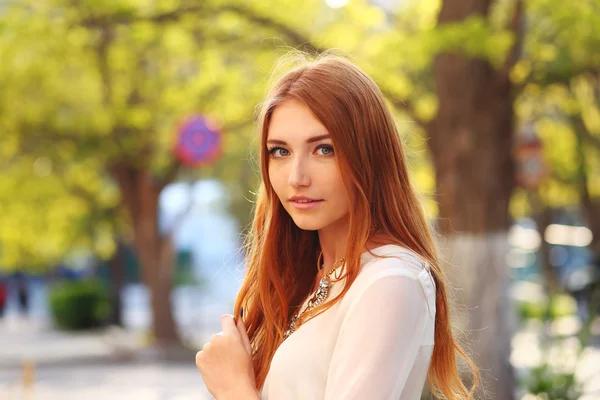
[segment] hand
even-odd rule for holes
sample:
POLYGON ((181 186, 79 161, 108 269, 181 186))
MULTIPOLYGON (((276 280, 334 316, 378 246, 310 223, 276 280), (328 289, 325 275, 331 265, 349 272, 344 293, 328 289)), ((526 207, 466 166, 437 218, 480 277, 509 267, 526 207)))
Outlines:
POLYGON ((238 318, 237 326, 232 316, 226 314, 221 317, 222 331, 218 334, 213 335, 210 340, 196 356, 196 364, 202 376, 207 389, 216 399, 235 398, 244 398, 246 393, 257 394, 252 358, 252 350, 245 326, 241 318, 238 318))

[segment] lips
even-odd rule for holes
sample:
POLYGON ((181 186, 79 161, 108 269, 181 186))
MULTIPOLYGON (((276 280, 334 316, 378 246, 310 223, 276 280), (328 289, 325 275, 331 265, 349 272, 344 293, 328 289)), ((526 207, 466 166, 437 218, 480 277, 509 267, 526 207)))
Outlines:
POLYGON ((313 202, 322 201, 322 199, 317 199, 311 198, 304 196, 294 196, 290 198, 290 201, 300 203, 306 203, 313 202))
POLYGON ((321 199, 316 199, 310 198, 303 196, 295 196, 291 198, 290 197, 290 201, 294 206, 294 207, 300 210, 304 210, 311 209, 319 205, 324 201, 321 199))

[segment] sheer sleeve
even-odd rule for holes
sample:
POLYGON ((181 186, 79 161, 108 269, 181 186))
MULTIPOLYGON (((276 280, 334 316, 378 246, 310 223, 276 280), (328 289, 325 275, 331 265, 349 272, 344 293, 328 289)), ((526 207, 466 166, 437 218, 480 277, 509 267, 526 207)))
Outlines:
POLYGON ((333 353, 328 374, 325 395, 325 400, 342 399, 346 400, 359 399, 398 399, 407 383, 407 379, 417 357, 426 326, 427 310, 427 300, 419 279, 411 273, 395 270, 376 274, 361 286, 361 290, 350 305, 342 323, 333 353))

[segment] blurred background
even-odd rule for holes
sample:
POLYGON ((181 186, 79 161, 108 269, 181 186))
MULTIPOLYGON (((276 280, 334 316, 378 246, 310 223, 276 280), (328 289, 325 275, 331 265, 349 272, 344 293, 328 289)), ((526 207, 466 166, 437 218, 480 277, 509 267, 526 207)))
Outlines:
POLYGON ((427 216, 437 232, 445 270, 454 288, 456 328, 470 337, 469 351, 480 367, 490 399, 600 399, 600 61, 600 0, 515 0, 0 0, 0 399, 210 399, 194 363, 194 353, 220 329, 219 316, 230 312, 243 275, 243 238, 249 223, 257 181, 254 109, 264 95, 277 59, 294 47, 316 54, 331 48, 348 55, 378 83, 390 104, 405 145, 415 186, 423 195, 427 216))

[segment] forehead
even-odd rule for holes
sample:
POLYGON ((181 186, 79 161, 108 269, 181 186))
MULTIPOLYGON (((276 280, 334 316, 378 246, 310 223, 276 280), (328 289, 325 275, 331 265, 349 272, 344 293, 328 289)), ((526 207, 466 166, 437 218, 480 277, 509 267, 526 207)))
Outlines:
POLYGON ((267 139, 283 140, 292 142, 297 141, 303 141, 314 136, 328 134, 328 131, 307 106, 297 100, 289 99, 284 101, 276 107, 271 116, 268 131, 267 139))

